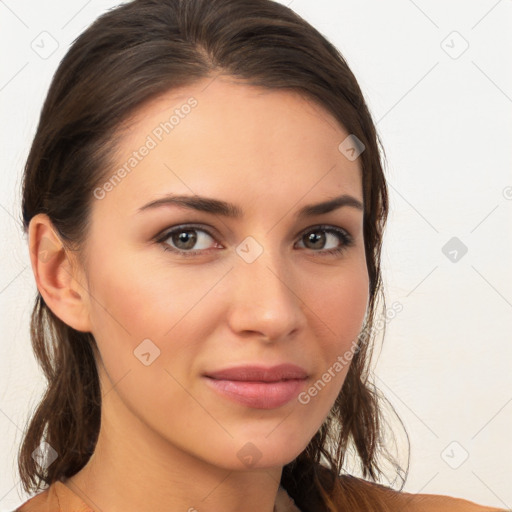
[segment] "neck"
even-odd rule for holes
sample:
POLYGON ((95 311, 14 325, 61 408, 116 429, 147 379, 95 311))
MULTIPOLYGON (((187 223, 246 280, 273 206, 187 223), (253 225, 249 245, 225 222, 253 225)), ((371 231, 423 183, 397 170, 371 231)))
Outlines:
POLYGON ((176 511, 205 512, 212 511, 235 512, 241 510, 248 512, 273 512, 282 471, 282 467, 240 471, 213 465, 173 445, 137 417, 125 406, 114 388, 103 397, 100 432, 94 454, 80 471, 65 481, 66 485, 94 510, 114 512, 133 512, 176 511))

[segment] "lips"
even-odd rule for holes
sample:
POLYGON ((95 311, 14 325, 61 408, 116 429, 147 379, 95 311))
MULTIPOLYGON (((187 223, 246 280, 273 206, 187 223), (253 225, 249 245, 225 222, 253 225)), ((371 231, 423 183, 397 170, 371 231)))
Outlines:
POLYGON ((291 364, 283 364, 273 367, 247 366, 225 369, 208 373, 206 376, 215 379, 221 380, 244 381, 277 382, 282 380, 299 379, 305 379, 308 375, 304 369, 298 366, 291 364))
POLYGON ((245 366, 214 371, 204 375, 206 382, 211 388, 224 397, 243 405, 258 409, 272 409, 280 407, 291 401, 302 389, 308 376, 307 372, 301 367, 290 364, 282 364, 273 367, 245 366))

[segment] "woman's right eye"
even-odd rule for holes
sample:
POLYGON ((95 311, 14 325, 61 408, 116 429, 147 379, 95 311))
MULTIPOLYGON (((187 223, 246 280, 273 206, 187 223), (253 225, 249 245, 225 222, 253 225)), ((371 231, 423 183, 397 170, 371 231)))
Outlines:
POLYGON ((213 236, 205 229, 194 226, 179 226, 167 231, 156 239, 156 242, 161 244, 163 249, 166 251, 170 251, 185 256, 193 256, 203 253, 208 250, 208 238, 213 239, 213 236), (199 247, 199 249, 191 250, 197 243, 205 247, 199 247))

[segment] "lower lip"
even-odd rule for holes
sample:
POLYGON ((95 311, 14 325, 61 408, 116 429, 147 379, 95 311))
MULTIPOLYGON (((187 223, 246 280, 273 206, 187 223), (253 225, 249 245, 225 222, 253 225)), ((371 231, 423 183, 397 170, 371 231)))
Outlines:
POLYGON ((206 376, 207 383, 214 388, 217 392, 246 406, 258 409, 273 409, 284 405, 289 402, 299 394, 300 390, 304 386, 305 379, 293 379, 275 382, 234 381, 213 379, 206 376))

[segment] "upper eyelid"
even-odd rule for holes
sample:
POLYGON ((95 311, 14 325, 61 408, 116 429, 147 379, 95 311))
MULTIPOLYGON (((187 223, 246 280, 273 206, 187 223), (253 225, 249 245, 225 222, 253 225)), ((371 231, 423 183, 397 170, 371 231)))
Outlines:
POLYGON ((174 226, 166 228, 154 237, 154 239, 159 240, 165 239, 172 233, 181 231, 191 230, 195 230, 202 231, 206 232, 209 236, 214 237, 213 233, 217 233, 217 230, 209 226, 205 226, 193 224, 179 224, 174 226))

